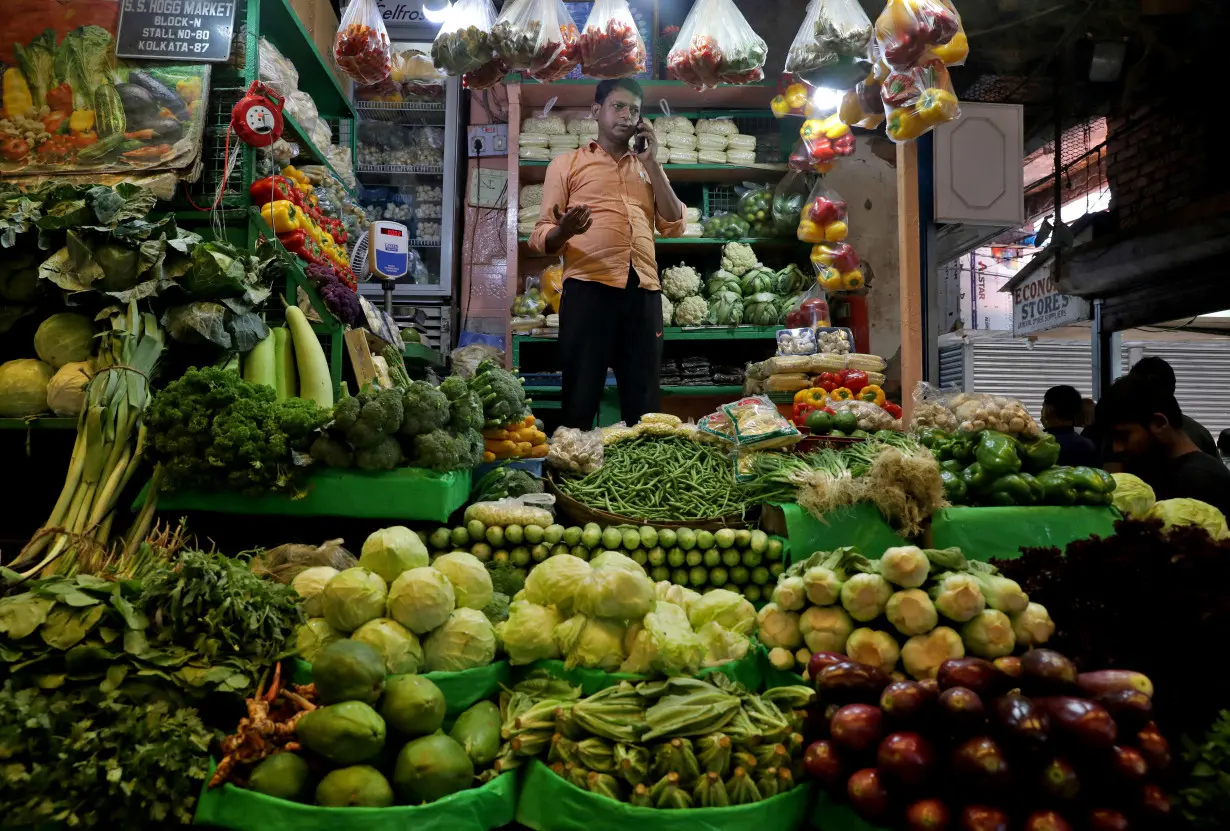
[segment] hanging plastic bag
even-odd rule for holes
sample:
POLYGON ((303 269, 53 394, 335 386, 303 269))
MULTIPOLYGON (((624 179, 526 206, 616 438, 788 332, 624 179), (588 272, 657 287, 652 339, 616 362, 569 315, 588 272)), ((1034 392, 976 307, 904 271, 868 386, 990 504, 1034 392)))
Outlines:
POLYGON ((797 237, 800 241, 815 244, 827 242, 842 242, 848 234, 847 217, 847 203, 833 190, 825 186, 821 179, 814 187, 803 209, 797 229, 797 237))
POLYGON ((770 108, 775 117, 782 118, 791 115, 803 115, 810 96, 810 89, 806 84, 798 81, 786 83, 790 75, 784 75, 778 86, 779 94, 770 101, 770 108))
POLYGON ((824 174, 830 172, 835 164, 833 160, 822 162, 816 161, 811 158, 808 148, 800 138, 795 144, 786 164, 790 170, 805 173, 810 172, 824 174))
POLYGON ((580 63, 579 41, 580 35, 577 27, 562 0, 540 0, 538 12, 541 16, 542 30, 537 41, 535 54, 528 72, 532 78, 544 83, 552 82, 567 77, 580 63))
POLYGON ((773 190, 767 185, 744 183, 743 187, 735 188, 740 195, 737 205, 737 213, 750 224, 752 237, 768 237, 773 235, 773 190))
POLYGON ((941 61, 931 57, 925 64, 902 71, 893 71, 884 82, 881 93, 886 121, 886 133, 893 142, 901 143, 916 139, 940 124, 955 120, 960 116, 960 107, 947 70, 941 61))
POLYGON ((375 0, 356 0, 348 8, 339 25, 334 44, 334 59, 339 69, 357 83, 367 85, 379 83, 390 77, 392 66, 392 49, 380 10, 375 0))
POLYGON ((797 227, 808 192, 805 173, 792 170, 778 182, 774 189, 771 209, 775 232, 780 235, 790 235, 797 227))
POLYGON ((818 327, 831 327, 830 311, 825 292, 819 285, 813 285, 808 291, 798 297, 786 316, 785 325, 792 328, 805 328, 809 330, 813 330, 818 327))
POLYGON ((845 92, 839 107, 838 116, 847 125, 873 130, 879 127, 884 120, 883 106, 880 97, 881 84, 869 76, 852 89, 845 92))
POLYGON ((721 84, 739 85, 758 82, 764 78, 763 67, 767 54, 767 44, 751 28, 733 0, 697 0, 685 19, 675 42, 667 57, 667 66, 670 76, 698 89, 705 89, 721 84))
POLYGON ((885 62, 894 69, 905 70, 917 64, 929 50, 949 44, 961 29, 960 17, 955 8, 942 0, 889 0, 875 23, 875 36, 885 62))
POLYGON ((835 112, 823 118, 809 118, 804 121, 800 129, 800 138, 803 142, 810 160, 814 163, 822 164, 832 162, 838 158, 852 155, 855 151, 856 139, 849 126, 840 119, 839 113, 835 112))
POLYGON ((482 91, 498 85, 508 73, 508 69, 500 58, 496 57, 477 69, 463 74, 462 79, 463 87, 475 91, 482 91))
POLYGON ((847 243, 818 243, 813 246, 809 256, 816 274, 816 283, 828 293, 847 292, 856 291, 865 287, 865 280, 862 262, 852 246, 847 243))
POLYGON ((566 76, 578 64, 577 43, 579 35, 575 24, 561 0, 515 0, 504 7, 492 29, 493 48, 509 70, 522 71, 540 81, 554 81, 566 76))
POLYGON ((494 53, 491 34, 496 18, 495 8, 490 0, 458 0, 449 10, 438 34, 432 43, 431 54, 435 66, 450 75, 462 75, 479 70, 493 61, 494 53))
POLYGON ((865 71, 859 66, 874 32, 871 22, 856 0, 811 0, 806 15, 789 49, 784 72, 798 76, 815 85, 841 88, 851 85, 865 71))
POLYGON ((583 74, 594 78, 608 79, 632 76, 645 71, 646 53, 644 44, 626 0, 597 0, 591 11, 578 44, 583 74))
POLYGON ((930 51, 933 56, 939 59, 947 66, 960 66, 964 64, 968 56, 969 50, 968 39, 958 12, 950 0, 938 0, 957 17, 958 25, 957 32, 948 43, 932 47, 930 51))

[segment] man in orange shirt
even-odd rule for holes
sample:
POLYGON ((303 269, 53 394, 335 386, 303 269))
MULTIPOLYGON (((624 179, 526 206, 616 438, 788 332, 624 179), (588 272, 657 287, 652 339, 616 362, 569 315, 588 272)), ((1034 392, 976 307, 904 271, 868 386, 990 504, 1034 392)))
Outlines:
POLYGON ((564 268, 558 347, 563 370, 561 425, 590 430, 598 412, 608 367, 613 367, 619 390, 622 420, 631 425, 658 408, 662 336, 662 308, 654 244, 654 227, 665 237, 682 236, 686 213, 655 156, 658 140, 641 119, 642 90, 633 80, 620 79, 599 83, 591 110, 599 126, 598 138, 553 160, 546 171, 541 215, 530 239, 530 248, 546 255, 563 254, 564 268), (636 138, 639 152, 629 146, 636 138))

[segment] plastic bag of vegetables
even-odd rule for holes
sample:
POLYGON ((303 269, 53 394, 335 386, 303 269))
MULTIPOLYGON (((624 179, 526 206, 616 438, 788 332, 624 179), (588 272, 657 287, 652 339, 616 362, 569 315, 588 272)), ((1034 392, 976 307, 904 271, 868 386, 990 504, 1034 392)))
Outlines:
POLYGON ((381 12, 375 0, 358 0, 349 6, 339 24, 334 43, 334 58, 339 70, 361 85, 379 84, 390 76, 392 69, 392 50, 381 12))
POLYGON ((796 235, 800 241, 815 244, 828 242, 833 243, 842 241, 848 236, 847 213, 847 203, 837 192, 825 186, 822 180, 817 183, 802 210, 797 227, 796 235))
POLYGON ((735 240, 750 237, 750 224, 742 217, 737 214, 722 213, 712 216, 704 223, 704 230, 706 238, 713 238, 735 240))
POLYGON ((881 93, 886 121, 886 133, 892 141, 899 143, 915 139, 939 125, 960 118, 960 108, 948 71, 941 60, 930 57, 924 64, 891 72, 882 84, 881 93))
POLYGON ((862 76, 864 69, 860 64, 873 33, 871 21, 856 0, 811 0, 805 18, 790 47, 785 64, 785 72, 798 75, 814 85, 821 85, 840 89, 850 86, 862 76))
POLYGON ((767 54, 767 44, 751 28, 732 0, 698 0, 689 13, 667 58, 667 66, 670 76, 701 90, 721 84, 741 85, 763 80, 763 67, 767 54))
MULTIPOLYGON (((770 230, 773 219, 772 211, 773 205, 773 193, 768 185, 753 185, 749 184, 740 197, 737 206, 738 214, 746 220, 754 229, 758 227, 766 231, 770 230)), ((758 237, 766 234, 756 233, 758 237)))
POLYGON ((526 71, 535 79, 545 82, 554 81, 566 76, 579 62, 577 47, 579 31, 561 0, 516 0, 504 7, 492 30, 493 47, 508 69, 526 71))
POLYGON ((778 182, 774 189, 771 210, 775 232, 780 235, 787 236, 795 233, 808 192, 805 173, 792 170, 778 182))
POLYGON ((434 65, 450 75, 460 75, 477 70, 493 60, 494 52, 491 32, 497 18, 492 0, 460 0, 453 5, 432 44, 431 52, 434 65))
POLYGON ((602 79, 625 77, 639 74, 645 70, 646 52, 644 44, 626 0, 597 0, 590 13, 578 44, 582 67, 585 75, 602 79))

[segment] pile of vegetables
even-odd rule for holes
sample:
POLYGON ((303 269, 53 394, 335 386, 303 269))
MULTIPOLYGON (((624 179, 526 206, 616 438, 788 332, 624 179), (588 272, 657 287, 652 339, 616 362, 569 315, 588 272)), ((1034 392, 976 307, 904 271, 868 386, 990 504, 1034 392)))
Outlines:
POLYGON ((1060 450, 1058 443, 1049 432, 1030 438, 1023 434, 1014 435, 987 429, 976 433, 949 434, 934 428, 924 428, 919 435, 920 441, 930 449, 940 464, 946 499, 953 504, 1010 506, 1055 505, 1061 506, 1082 505, 1102 506, 1111 504, 1117 482, 1111 475, 1097 468, 1055 466, 1060 450))
POLYGON ((879 669, 824 652, 813 657, 819 729, 804 755, 806 771, 826 788, 834 800, 847 800, 862 819, 886 828, 1051 831, 1079 828, 1097 829, 1170 828, 1178 820, 1169 795, 1157 782, 1166 780, 1172 765, 1171 748, 1153 720, 1153 681, 1139 673, 1114 670, 1080 672, 1066 656, 1048 649, 1033 649, 1019 658, 1003 658, 994 663, 973 657, 943 660, 932 680, 893 682, 879 669))
POLYGON ((309 618, 296 635, 299 655, 312 663, 323 648, 335 641, 348 638, 375 648, 389 674, 463 670, 488 665, 495 659, 497 644, 493 621, 502 619, 510 599, 494 592, 492 579, 485 566, 471 554, 457 550, 431 559, 417 534, 403 526, 393 526, 373 532, 364 543, 357 566, 340 571, 328 566, 315 566, 299 573, 292 583, 309 618))
POLYGON ((502 732, 508 739, 501 749, 497 767, 518 765, 532 758, 544 759, 555 774, 577 788, 637 806, 664 809, 700 809, 696 821, 705 824, 703 809, 752 804, 778 796, 800 784, 803 774, 803 713, 815 694, 805 686, 781 687, 757 695, 715 673, 706 680, 676 677, 663 682, 621 683, 586 697, 565 682, 534 675, 501 696, 502 732))
POLYGON ((958 549, 940 550, 904 546, 887 549, 879 560, 869 560, 852 548, 816 553, 787 569, 774 587, 770 602, 759 611, 761 640, 770 650, 770 661, 780 670, 806 664, 810 653, 835 652, 888 673, 899 666, 914 679, 932 678, 943 660, 971 655, 989 660, 1010 655, 1016 650, 1045 644, 1056 628, 1044 606, 1031 600, 1019 585, 985 563, 967 560, 958 549))
POLYGON ((321 264, 309 264, 305 270, 307 276, 314 286, 328 309, 342 323, 351 327, 361 327, 365 325, 365 316, 356 292, 341 279, 335 269, 321 264))
POLYGON ((248 701, 249 717, 240 722, 237 732, 223 740, 225 755, 209 784, 213 788, 229 781, 270 797, 332 808, 384 808, 395 804, 422 805, 488 782, 498 774, 490 767, 499 749, 500 713, 494 702, 480 701, 459 715, 447 735, 443 730, 447 703, 439 687, 427 678, 407 672, 387 676, 380 654, 363 642, 340 641, 323 648, 313 669, 314 685, 287 690, 274 685, 264 697, 248 701))
POLYGON ((1192 683, 1187 667, 1208 664, 1207 646, 1230 638, 1230 609, 1223 590, 1230 578, 1230 541, 1213 539, 1204 529, 1192 526, 1163 529, 1157 520, 1116 522, 1114 535, 1071 542, 1064 553, 1056 549, 1024 549, 1019 560, 994 561, 1004 574, 1020 583, 1031 599, 1048 607, 1058 626, 1050 645, 1070 656, 1081 668, 1108 667, 1144 672, 1158 683, 1159 718, 1169 731, 1194 734, 1207 728, 1230 697, 1230 678, 1219 672, 1203 674, 1200 683, 1192 683), (1164 615, 1164 626, 1141 625, 1141 599, 1164 615))
POLYGON ((540 429, 535 418, 531 415, 519 422, 514 422, 503 427, 490 427, 482 431, 484 442, 483 462, 491 462, 503 459, 533 458, 545 458, 549 450, 546 434, 540 429))

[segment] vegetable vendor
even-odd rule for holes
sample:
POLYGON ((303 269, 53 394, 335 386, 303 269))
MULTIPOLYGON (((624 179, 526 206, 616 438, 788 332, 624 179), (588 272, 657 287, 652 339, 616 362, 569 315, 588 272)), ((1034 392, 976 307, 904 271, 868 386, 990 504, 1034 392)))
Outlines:
POLYGON ((539 253, 562 256, 564 272, 560 316, 559 351, 562 361, 562 426, 591 429, 597 414, 608 367, 613 368, 619 388, 621 415, 626 424, 636 424, 644 413, 659 410, 659 375, 663 341, 662 302, 655 255, 654 228, 664 237, 681 237, 685 228, 685 209, 655 157, 658 143, 654 133, 641 119, 642 89, 634 80, 620 79, 599 83, 591 110, 599 129, 597 138, 552 160, 546 172, 541 213, 528 245, 539 253))
POLYGON ((1129 472, 1138 476, 1153 488, 1158 499, 1191 498, 1212 505, 1224 514, 1230 513, 1230 472, 1220 459, 1203 452, 1184 429, 1183 415, 1174 396, 1142 375, 1130 373, 1115 382, 1097 405, 1096 420, 1107 429, 1114 454, 1123 462, 1129 472))
POLYGON ((1097 446, 1089 439, 1076 432, 1075 427, 1082 411, 1082 400, 1079 392, 1071 385, 1060 385, 1049 388, 1045 394, 1041 414, 1042 425, 1059 445, 1058 465, 1100 467, 1100 457, 1097 446))

